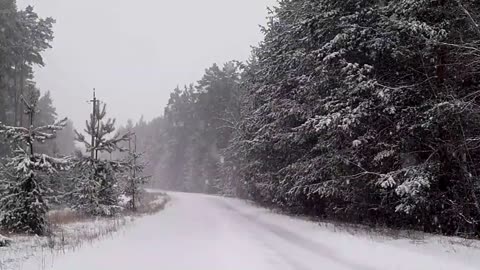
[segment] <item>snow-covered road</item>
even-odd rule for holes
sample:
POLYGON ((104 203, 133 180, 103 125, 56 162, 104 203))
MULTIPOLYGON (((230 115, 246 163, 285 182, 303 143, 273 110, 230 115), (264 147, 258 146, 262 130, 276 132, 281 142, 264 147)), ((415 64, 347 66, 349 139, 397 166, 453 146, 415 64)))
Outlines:
POLYGON ((44 269, 67 270, 153 270, 161 269, 178 270, 305 270, 309 269, 338 270, 388 270, 392 269, 413 270, 444 270, 480 269, 480 249, 442 243, 445 238, 438 237, 415 243, 411 240, 394 240, 378 236, 372 237, 365 234, 353 235, 343 232, 336 232, 333 226, 320 226, 315 223, 280 215, 239 200, 202 195, 171 193, 172 200, 165 210, 153 216, 140 219, 122 233, 117 234, 113 237, 62 255, 46 260, 33 259, 24 265, 24 270, 33 270, 42 269, 39 264, 46 265, 44 269))

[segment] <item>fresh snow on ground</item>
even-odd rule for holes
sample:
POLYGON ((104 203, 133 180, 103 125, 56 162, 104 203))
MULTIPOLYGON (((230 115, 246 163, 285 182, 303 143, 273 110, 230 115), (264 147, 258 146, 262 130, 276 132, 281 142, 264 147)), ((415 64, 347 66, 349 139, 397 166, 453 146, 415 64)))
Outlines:
POLYGON ((12 236, 11 243, 8 247, 0 247, 0 270, 14 270, 27 268, 40 269, 48 269, 46 259, 51 259, 58 256, 58 254, 62 254, 67 250, 74 250, 78 249, 84 245, 88 246, 93 243, 98 239, 111 236, 118 230, 131 223, 127 218, 120 217, 118 218, 101 218, 65 224, 60 227, 55 229, 55 235, 48 237, 24 236, 12 236))
POLYGON ((198 269, 219 270, 303 270, 311 269, 340 270, 449 270, 480 269, 480 251, 478 242, 451 243, 458 238, 426 237, 422 240, 404 239, 397 240, 383 236, 373 236, 366 233, 353 234, 340 230, 336 230, 334 226, 320 226, 316 223, 273 213, 244 201, 211 196, 177 193, 171 193, 171 200, 164 211, 140 219, 122 233, 63 254, 32 258, 23 265, 23 270, 51 269, 56 270, 130 270, 134 269, 149 270, 165 269, 172 270, 198 269))

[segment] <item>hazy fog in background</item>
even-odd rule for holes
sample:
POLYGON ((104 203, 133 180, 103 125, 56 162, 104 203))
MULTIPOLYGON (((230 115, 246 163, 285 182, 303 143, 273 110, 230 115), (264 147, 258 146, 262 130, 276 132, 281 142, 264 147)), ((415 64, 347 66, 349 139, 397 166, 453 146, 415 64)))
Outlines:
POLYGON ((54 48, 45 54, 46 67, 37 69, 36 80, 42 91, 50 90, 59 115, 71 118, 78 127, 83 128, 83 122, 88 116, 90 108, 86 102, 91 96, 91 91, 95 86, 99 98, 108 103, 109 114, 115 116, 119 122, 123 123, 130 118, 137 120, 143 115, 148 119, 161 115, 170 93, 174 87, 198 81, 208 66, 215 62, 220 63, 233 59, 246 60, 250 54, 250 46, 258 44, 262 36, 258 25, 266 25, 267 7, 274 4, 275 0, 138 0, 134 1, 120 0, 84 0, 80 1, 66 0, 18 0, 20 8, 31 4, 42 17, 50 16, 56 18, 54 48))

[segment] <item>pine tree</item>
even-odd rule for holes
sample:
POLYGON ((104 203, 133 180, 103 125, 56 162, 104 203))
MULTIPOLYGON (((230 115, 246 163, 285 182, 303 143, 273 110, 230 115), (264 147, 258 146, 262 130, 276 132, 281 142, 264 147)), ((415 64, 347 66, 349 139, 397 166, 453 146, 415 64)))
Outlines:
MULTIPOLYGON (((163 176, 166 175, 168 166, 164 165, 168 162, 167 157, 170 157, 170 152, 167 151, 167 143, 169 134, 166 133, 167 120, 163 117, 158 117, 147 123, 142 117, 135 123, 129 119, 124 127, 119 127, 118 132, 122 134, 127 133, 136 134, 134 135, 137 139, 137 154, 141 154, 140 161, 144 168, 143 167, 142 175, 155 175, 157 179, 166 179, 168 178, 163 176)), ((117 151, 113 153, 112 158, 119 160, 125 160, 124 164, 129 164, 132 160, 128 152, 123 152, 117 151)), ((128 149, 128 141, 124 141, 119 144, 120 147, 128 149)), ((128 180, 129 172, 123 178, 128 180)), ((165 188, 166 184, 162 187, 165 188)))
POLYGON ((143 185, 145 185, 150 177, 148 176, 144 176, 143 172, 145 168, 145 165, 142 161, 142 153, 137 152, 137 138, 135 134, 130 131, 130 134, 134 134, 133 137, 134 137, 133 148, 131 140, 129 140, 129 144, 128 159, 126 163, 129 169, 126 184, 125 182, 124 194, 129 198, 129 202, 128 206, 133 212, 137 211, 138 203, 140 202, 143 195, 143 185))
POLYGON ((119 203, 120 188, 117 174, 127 169, 125 163, 102 159, 102 153, 111 153, 117 150, 126 151, 118 145, 122 142, 128 140, 130 134, 121 135, 117 133, 110 138, 111 134, 115 132, 115 120, 109 119, 105 119, 106 115, 106 105, 100 107, 98 100, 94 99, 94 111, 91 115, 89 121, 86 121, 86 127, 85 132, 93 138, 90 143, 83 134, 76 131, 76 140, 85 145, 86 150, 90 153, 90 157, 81 157, 76 164, 76 169, 75 180, 77 183, 77 189, 74 193, 74 208, 91 215, 100 215, 109 216, 114 215, 120 210, 119 203))
POLYGON ((34 118, 37 112, 36 109, 38 96, 32 94, 28 100, 22 98, 30 123, 29 128, 21 127, 17 127, 0 124, 0 134, 13 143, 16 147, 15 156, 9 158, 4 172, 7 176, 2 188, 3 192, 0 202, 0 227, 10 232, 33 233, 39 235, 44 235, 47 231, 47 225, 46 214, 48 210, 48 203, 45 198, 45 193, 47 188, 43 182, 43 174, 51 174, 68 167, 69 163, 67 159, 60 159, 41 154, 36 153, 34 147, 35 142, 42 143, 55 138, 56 132, 62 129, 65 125, 67 120, 65 119, 53 124, 38 127, 34 126, 34 118))

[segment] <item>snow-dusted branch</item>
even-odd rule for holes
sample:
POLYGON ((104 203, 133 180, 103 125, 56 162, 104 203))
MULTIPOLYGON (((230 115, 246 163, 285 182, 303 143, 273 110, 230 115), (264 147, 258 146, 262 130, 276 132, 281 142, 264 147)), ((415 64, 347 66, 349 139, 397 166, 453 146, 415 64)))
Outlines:
POLYGON ((462 10, 469 19, 471 23, 477 32, 479 35, 480 33, 480 27, 479 25, 468 10, 466 9, 461 0, 456 0, 457 3, 462 10))

